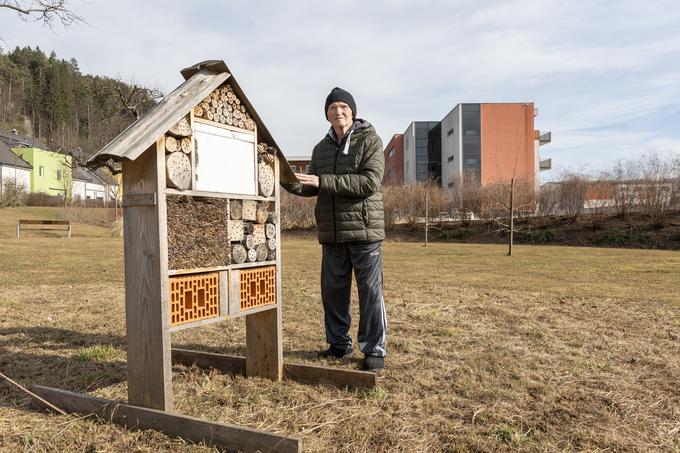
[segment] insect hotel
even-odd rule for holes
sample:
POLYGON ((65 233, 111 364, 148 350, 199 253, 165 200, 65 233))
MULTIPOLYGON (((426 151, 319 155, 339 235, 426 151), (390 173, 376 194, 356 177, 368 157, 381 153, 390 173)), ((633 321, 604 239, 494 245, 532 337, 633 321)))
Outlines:
POLYGON ((278 380, 284 377, 305 382, 350 387, 374 387, 377 379, 373 373, 283 362, 281 316, 280 182, 296 179, 277 145, 224 62, 210 60, 180 71, 186 81, 96 154, 88 165, 122 166, 123 182, 126 329, 127 337, 128 403, 120 403, 36 385, 34 391, 67 411, 96 414, 129 427, 158 430, 195 441, 249 451, 263 450, 298 451, 300 440, 232 425, 209 422, 173 413, 172 363, 180 363, 278 380), (171 332, 183 329, 195 328, 241 316, 246 317, 246 355, 240 357, 171 348, 171 332))

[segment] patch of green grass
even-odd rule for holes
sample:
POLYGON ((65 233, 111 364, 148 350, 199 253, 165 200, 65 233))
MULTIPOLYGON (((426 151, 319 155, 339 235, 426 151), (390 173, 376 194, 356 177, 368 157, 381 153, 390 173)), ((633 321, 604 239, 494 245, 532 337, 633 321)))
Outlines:
POLYGON ((119 359, 122 355, 122 351, 109 344, 98 344, 84 349, 75 356, 81 360, 95 362, 105 362, 119 359))
POLYGON ((451 327, 445 327, 447 328, 442 328, 437 331, 438 336, 447 337, 451 338, 456 336, 460 333, 458 329, 451 327))
POLYGON ((524 431, 520 428, 505 424, 499 424, 494 427, 491 432, 497 441, 501 443, 505 443, 509 445, 517 447, 529 441, 531 437, 531 430, 524 431))
POLYGON ((361 399, 371 400, 374 399, 380 400, 384 399, 387 395, 387 393, 385 389, 381 387, 362 389, 358 391, 358 397, 361 399))

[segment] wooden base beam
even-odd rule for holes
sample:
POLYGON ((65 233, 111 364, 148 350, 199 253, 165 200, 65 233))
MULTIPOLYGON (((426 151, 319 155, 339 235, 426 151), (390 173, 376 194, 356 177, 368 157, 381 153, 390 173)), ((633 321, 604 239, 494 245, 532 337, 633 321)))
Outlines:
MULTIPOLYGON (((317 384, 328 385, 343 388, 347 387, 355 389, 368 388, 375 388, 377 384, 377 374, 370 372, 350 370, 305 364, 283 362, 283 378, 310 384, 317 384)), ((246 375, 246 358, 237 356, 187 350, 172 348, 172 363, 188 366, 195 365, 200 368, 213 368, 225 373, 246 375)))
POLYGON ((261 451, 284 452, 298 452, 301 447, 301 441, 293 437, 287 437, 250 428, 207 421, 194 417, 131 405, 124 403, 34 384, 32 391, 51 403, 69 413, 94 414, 99 418, 130 429, 146 430, 151 429, 197 443, 204 443, 222 449, 252 452, 261 451))

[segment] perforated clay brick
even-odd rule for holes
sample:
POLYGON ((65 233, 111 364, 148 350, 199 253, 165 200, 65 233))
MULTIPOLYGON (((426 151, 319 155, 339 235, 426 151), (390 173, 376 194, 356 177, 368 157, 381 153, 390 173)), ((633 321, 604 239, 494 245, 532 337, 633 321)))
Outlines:
POLYGON ((258 268, 244 269, 240 270, 240 310, 246 310, 262 306, 276 304, 276 266, 267 266, 258 268))
POLYGON ((219 316, 219 273, 214 272, 181 276, 171 276, 169 281, 170 319, 170 324, 174 326, 219 316))

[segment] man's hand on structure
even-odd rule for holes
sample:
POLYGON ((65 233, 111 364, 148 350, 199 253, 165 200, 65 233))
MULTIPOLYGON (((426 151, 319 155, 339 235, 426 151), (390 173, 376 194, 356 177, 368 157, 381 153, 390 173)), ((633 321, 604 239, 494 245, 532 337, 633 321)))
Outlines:
POLYGON ((295 175, 300 182, 304 185, 307 185, 312 187, 319 188, 319 177, 315 175, 298 173, 295 173, 295 175))

